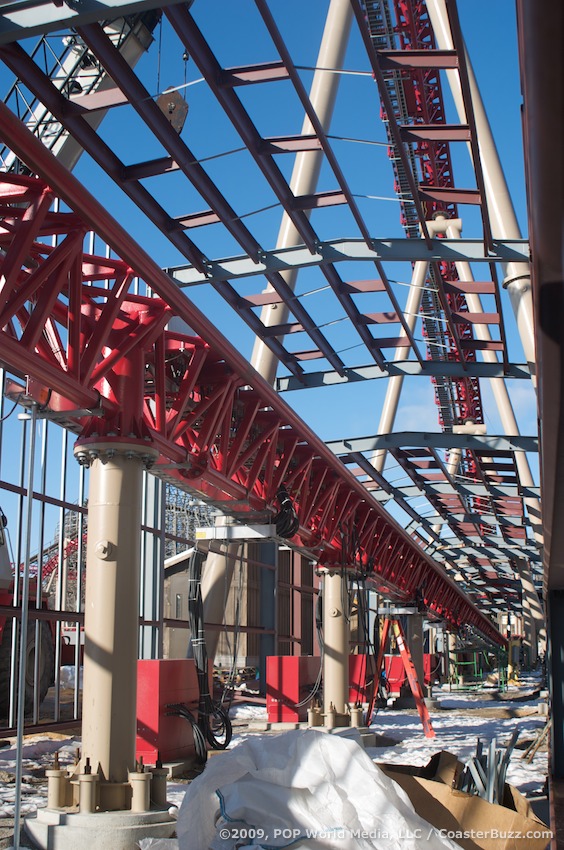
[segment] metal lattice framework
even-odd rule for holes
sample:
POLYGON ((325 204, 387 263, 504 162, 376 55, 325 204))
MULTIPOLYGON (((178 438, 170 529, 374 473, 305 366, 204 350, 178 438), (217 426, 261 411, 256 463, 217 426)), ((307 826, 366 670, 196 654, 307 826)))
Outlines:
MULTIPOLYGON (((375 238, 373 217, 365 200, 352 188, 342 142, 321 126, 307 92, 304 72, 267 0, 246 3, 261 29, 267 60, 249 62, 250 44, 238 66, 221 62, 208 18, 183 2, 164 9, 169 36, 202 78, 206 102, 230 143, 243 145, 244 170, 259 186, 256 196, 234 193, 187 143, 188 134, 173 122, 142 71, 135 72, 101 23, 78 26, 73 47, 115 82, 114 88, 73 93, 56 82, 38 54, 15 42, 0 46, 0 59, 17 79, 7 103, 16 115, 24 114, 21 105, 36 98, 51 121, 73 138, 165 236, 172 249, 190 265, 169 267, 179 286, 212 288, 274 353, 287 373, 279 378, 278 389, 294 389, 416 370, 433 378, 441 425, 447 433, 467 419, 484 422, 479 380, 485 374, 528 377, 527 368, 509 363, 504 311, 496 267, 505 247, 492 239, 468 86, 468 75, 455 4, 448 2, 455 50, 437 50, 424 2, 352 1, 359 64, 375 81, 365 109, 383 117, 383 140, 391 158, 404 228, 430 262, 423 300, 420 335, 413 330, 405 314, 398 273, 375 238), (437 211, 451 217, 468 206, 478 209, 485 281, 460 281, 448 254, 448 239, 440 250, 426 223, 437 211), (324 302, 288 285, 282 263, 249 211, 274 208, 287 216, 300 238, 306 258, 295 264, 315 267, 324 302), (290 186, 287 163, 296 152, 321 157, 321 187, 312 194, 296 196, 290 186), (109 121, 133 119, 147 145, 112 145, 90 120, 102 111, 109 111, 109 121), (458 72, 466 106, 467 124, 448 121, 439 83, 445 68, 458 72), (476 164, 469 189, 456 188, 449 147, 469 144, 476 164), (341 212, 348 233, 372 256, 355 261, 351 252, 339 258, 331 213, 341 212), (267 114, 278 90, 291 105, 288 115, 309 117, 310 131, 300 134, 292 117, 285 132, 267 114), (230 270, 236 263, 209 255, 215 235, 248 260, 238 273, 230 270), (289 317, 279 324, 264 324, 260 310, 265 306, 286 308, 289 317), (482 351, 499 354, 499 366, 477 360, 482 351), (267 91, 260 99, 262 113, 253 109, 252 94, 267 91), (468 295, 482 298, 480 309, 470 309, 468 295), (152 157, 135 160, 136 150, 154 150, 152 157), (256 292, 256 274, 267 283, 267 291, 256 292), (347 346, 332 325, 347 328, 347 346)), ((328 558, 360 560, 364 568, 380 562, 388 530, 428 568, 448 584, 432 596, 432 604, 454 611, 444 600, 463 587, 483 608, 498 611, 520 606, 513 559, 524 556, 535 564, 539 554, 530 529, 530 506, 539 492, 520 478, 519 448, 464 448, 458 473, 448 470, 448 453, 430 446, 395 446, 387 450, 405 477, 400 485, 373 468, 368 451, 353 446, 335 458, 309 429, 305 446, 300 419, 268 390, 256 391, 256 376, 238 351, 225 356, 224 342, 209 320, 186 318, 186 300, 166 275, 122 250, 118 252, 167 304, 126 296, 129 268, 107 262, 96 273, 112 280, 111 299, 97 286, 90 319, 57 340, 67 359, 54 355, 45 324, 55 302, 2 339, 4 361, 38 366, 37 380, 52 388, 58 370, 61 395, 83 408, 98 404, 99 382, 112 372, 117 352, 141 347, 151 353, 146 362, 148 399, 139 437, 147 430, 162 452, 159 473, 186 481, 191 488, 234 512, 273 509, 277 487, 286 484, 299 504, 302 544, 313 550, 330 540, 328 558), (112 354, 101 358, 101 347, 121 311, 143 317, 112 331, 112 354), (195 337, 163 331, 171 312, 188 320, 195 337), (397 504, 410 520, 411 540, 382 509, 397 504), (344 462, 354 474, 345 476, 347 495, 340 488, 344 462), (416 498, 425 498, 428 512, 414 506, 416 498), (433 568, 423 548, 444 566, 433 568), (442 570, 457 576, 458 588, 442 570)), ((65 270, 48 278, 62 281, 69 270, 73 248, 82 243, 81 226, 93 226, 116 248, 115 236, 101 212, 88 203, 78 211, 81 223, 41 260, 65 270)), ((51 182, 54 164, 41 158, 22 128, 3 140, 26 166, 51 182)), ((93 430, 107 427, 119 404, 111 393, 103 398, 104 417, 91 422, 93 430)), ((30 283, 14 301, 18 311, 29 310, 30 283)), ((418 585, 390 581, 406 598, 418 585)), ((60 175, 60 193, 68 200, 68 175, 60 175)), ((84 280, 72 294, 73 303, 82 303, 84 280)), ((20 236, 24 220, 10 208, 20 236)), ((398 564, 396 544, 387 549, 398 564)))
MULTIPOLYGON (((294 494, 300 525, 297 543, 316 553, 321 562, 356 566, 401 598, 413 598, 418 589, 431 609, 456 625, 469 622, 491 637, 501 639, 492 625, 384 512, 320 441, 279 398, 175 288, 167 277, 106 214, 108 233, 136 263, 100 258, 82 253, 86 222, 75 212, 52 212, 54 191, 36 177, 6 176, 2 180, 1 240, 4 283, 0 355, 15 373, 42 385, 28 390, 65 416, 67 423, 80 431, 83 443, 125 435, 160 450, 154 473, 182 483, 231 512, 267 516, 275 510, 276 496, 283 485, 294 494), (134 296, 127 290, 136 272, 160 297, 134 296), (199 336, 169 332, 163 328, 175 313, 198 332, 199 336), (145 376, 143 416, 136 419, 131 386, 145 376), (61 239, 55 249, 45 240, 56 234, 61 239), (216 336, 217 347, 206 341, 216 336)), ((95 214, 103 212, 32 138, 41 170, 48 169, 53 183, 59 178, 66 184, 65 197, 95 214)), ((7 133, 29 135, 2 107, 7 133)))

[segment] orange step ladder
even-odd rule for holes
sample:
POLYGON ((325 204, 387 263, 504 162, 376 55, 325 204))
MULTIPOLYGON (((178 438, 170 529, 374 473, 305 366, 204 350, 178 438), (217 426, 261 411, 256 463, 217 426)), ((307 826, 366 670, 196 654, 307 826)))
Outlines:
MULTIPOLYGON (((391 629, 396 641, 410 687, 420 718, 425 736, 429 738, 435 737, 436 734, 432 726, 430 716, 426 705, 421 683, 419 681, 415 667, 405 637, 401 624, 397 619, 387 617, 384 621, 380 643, 376 669, 378 675, 382 668, 384 658, 385 648, 391 629)), ((371 718, 374 705, 374 696, 368 717, 371 718)), ((378 689, 375 685, 374 694, 378 689)))

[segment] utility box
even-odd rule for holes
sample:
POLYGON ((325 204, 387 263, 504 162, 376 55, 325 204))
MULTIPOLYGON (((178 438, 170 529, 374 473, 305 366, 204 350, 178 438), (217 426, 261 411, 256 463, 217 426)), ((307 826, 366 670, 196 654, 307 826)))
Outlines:
POLYGON ((166 659, 162 660, 138 660, 137 697, 137 723, 136 756, 138 760, 142 757, 145 764, 154 765, 158 759, 164 762, 192 760, 195 756, 192 728, 190 723, 183 717, 168 715, 169 706, 180 703, 185 704, 192 712, 196 720, 199 701, 199 690, 195 662, 191 659, 166 659))
MULTIPOLYGON (((399 694, 407 678, 403 661, 400 655, 386 654, 384 657, 384 668, 388 682, 390 694, 399 694)), ((424 684, 428 686, 432 684, 432 680, 440 664, 440 659, 434 654, 425 653, 423 658, 424 666, 424 684)))
MULTIPOLYGON (((311 702, 308 698, 312 691, 318 678, 321 660, 319 656, 268 656, 266 662, 266 694, 267 716, 269 722, 303 722, 307 720, 307 710, 311 702), (303 705, 297 704, 305 701, 303 705)), ((357 702, 363 703, 368 701, 366 682, 366 655, 349 655, 349 702, 353 704, 357 702)))

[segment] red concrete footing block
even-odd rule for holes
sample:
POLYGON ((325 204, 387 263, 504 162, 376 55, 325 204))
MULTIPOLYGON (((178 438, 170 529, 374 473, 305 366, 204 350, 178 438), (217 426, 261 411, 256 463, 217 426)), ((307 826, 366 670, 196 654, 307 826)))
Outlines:
MULTIPOLYGON (((268 656, 266 664, 266 693, 267 715, 269 722, 305 722, 307 718, 307 710, 311 701, 296 709, 296 704, 307 698, 311 692, 318 676, 320 665, 320 656, 268 656)), ((349 702, 353 704, 357 702, 366 702, 368 698, 366 690, 366 655, 350 655, 349 660, 349 702)))
POLYGON ((192 659, 167 659, 163 660, 138 660, 137 705, 137 725, 136 756, 138 760, 142 757, 145 764, 154 765, 159 757, 162 762, 179 761, 194 758, 193 734, 190 723, 182 717, 167 715, 169 705, 177 703, 186 703, 196 717, 199 699, 199 693, 196 669, 192 659))

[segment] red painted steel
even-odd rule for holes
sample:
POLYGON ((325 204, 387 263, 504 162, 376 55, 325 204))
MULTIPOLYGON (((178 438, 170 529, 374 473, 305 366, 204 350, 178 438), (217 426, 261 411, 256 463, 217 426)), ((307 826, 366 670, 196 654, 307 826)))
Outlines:
MULTIPOLYGON (((384 17, 373 13, 380 4, 375 0, 362 0, 367 12, 367 21, 377 49, 375 75, 379 85, 383 107, 390 131, 390 156, 394 162, 398 193, 403 197, 398 159, 406 165, 403 145, 398 149, 397 136, 408 143, 418 174, 418 195, 422 199, 426 218, 441 211, 447 218, 458 216, 456 204, 480 202, 484 196, 484 182, 477 148, 474 118, 467 86, 467 70, 455 4, 449 6, 456 50, 438 51, 424 0, 389 0, 394 13, 393 34, 387 29, 384 17), (468 124, 452 127, 447 124, 439 69, 449 67, 458 71, 467 108, 468 124), (477 189, 471 189, 457 195, 451 162, 450 141, 461 141, 466 137, 472 147, 477 189), (397 46, 399 50, 381 49, 387 40, 397 46), (398 88, 395 99, 389 96, 387 85, 398 88)), ((429 356, 432 356, 433 334, 438 335, 446 359, 461 362, 475 361, 478 349, 500 350, 505 364, 507 360, 505 335, 494 268, 488 291, 495 299, 497 313, 479 317, 468 312, 465 291, 466 284, 460 283, 453 263, 433 264, 433 273, 438 289, 435 310, 445 315, 445 325, 423 324, 424 335, 429 337, 429 356), (484 320, 489 324, 499 324, 499 340, 485 342, 474 338, 473 324, 484 320)), ((484 421, 479 382, 468 376, 450 381, 447 388, 443 382, 436 382, 436 399, 441 424, 446 428, 470 420, 480 423, 484 421)), ((501 506, 492 499, 466 497, 466 508, 457 498, 458 508, 452 497, 427 497, 458 538, 463 541, 467 534, 487 535, 489 527, 479 520, 472 526, 464 526, 452 517, 453 513, 469 512, 477 517, 484 513, 501 514, 501 506)), ((470 451, 463 451, 459 469, 469 481, 485 478, 480 458, 470 451)), ((407 454, 396 452, 396 458, 416 483, 423 478, 416 463, 407 454)), ((402 204, 404 224, 411 235, 415 235, 417 223, 410 208, 402 204)), ((523 525, 508 527, 500 522, 501 534, 507 539, 514 535, 527 536, 523 525)), ((485 205, 481 204, 485 242, 491 241, 490 225, 485 205)), ((425 313, 431 313, 434 305, 424 304, 425 313)))
MULTIPOLYGON (((319 676, 321 661, 320 657, 306 656, 268 656, 266 660, 266 700, 267 714, 269 722, 302 722, 307 720, 307 711, 315 700, 317 692, 315 686, 319 676)), ((348 702, 353 705, 367 702, 370 687, 367 683, 367 655, 351 654, 349 658, 349 685, 348 702)))
POLYGON ((29 167, 49 181, 50 188, 39 178, 3 177, 1 244, 5 274, 0 356, 17 375, 29 375, 61 396, 56 406, 101 407, 103 414, 75 417, 83 442, 118 439, 123 435, 151 444, 161 452, 154 472, 181 483, 233 514, 252 512, 268 519, 275 510, 276 493, 283 483, 296 503, 300 524, 296 542, 314 552, 320 563, 340 563, 379 578, 402 598, 412 598, 421 588, 428 606, 456 626, 469 622, 498 642, 504 641, 492 624, 406 533, 248 363, 111 216, 31 134, 4 105, 0 104, 3 138, 29 167), (65 239, 92 227, 123 259, 106 260, 82 254, 81 239, 65 239), (144 403, 141 416, 131 416, 133 379, 122 374, 125 362, 130 369, 133 357, 144 374, 144 403), (130 294, 126 285, 133 275, 141 277, 158 297, 150 298, 130 294), (47 198, 57 191, 74 213, 49 213, 47 198), (178 334, 164 330, 172 314, 181 317, 194 333, 178 334), (41 240, 56 233, 63 237, 64 253, 41 240), (395 555, 390 559, 388 541, 392 537, 395 555))
POLYGON ((174 704, 184 704, 197 715, 199 700, 198 679, 193 659, 162 659, 160 660, 141 660, 137 662, 137 719, 136 760, 143 759, 143 763, 154 765, 159 759, 163 762, 172 762, 184 759, 193 759, 195 754, 192 729, 190 723, 182 717, 169 715, 167 707, 174 704))

